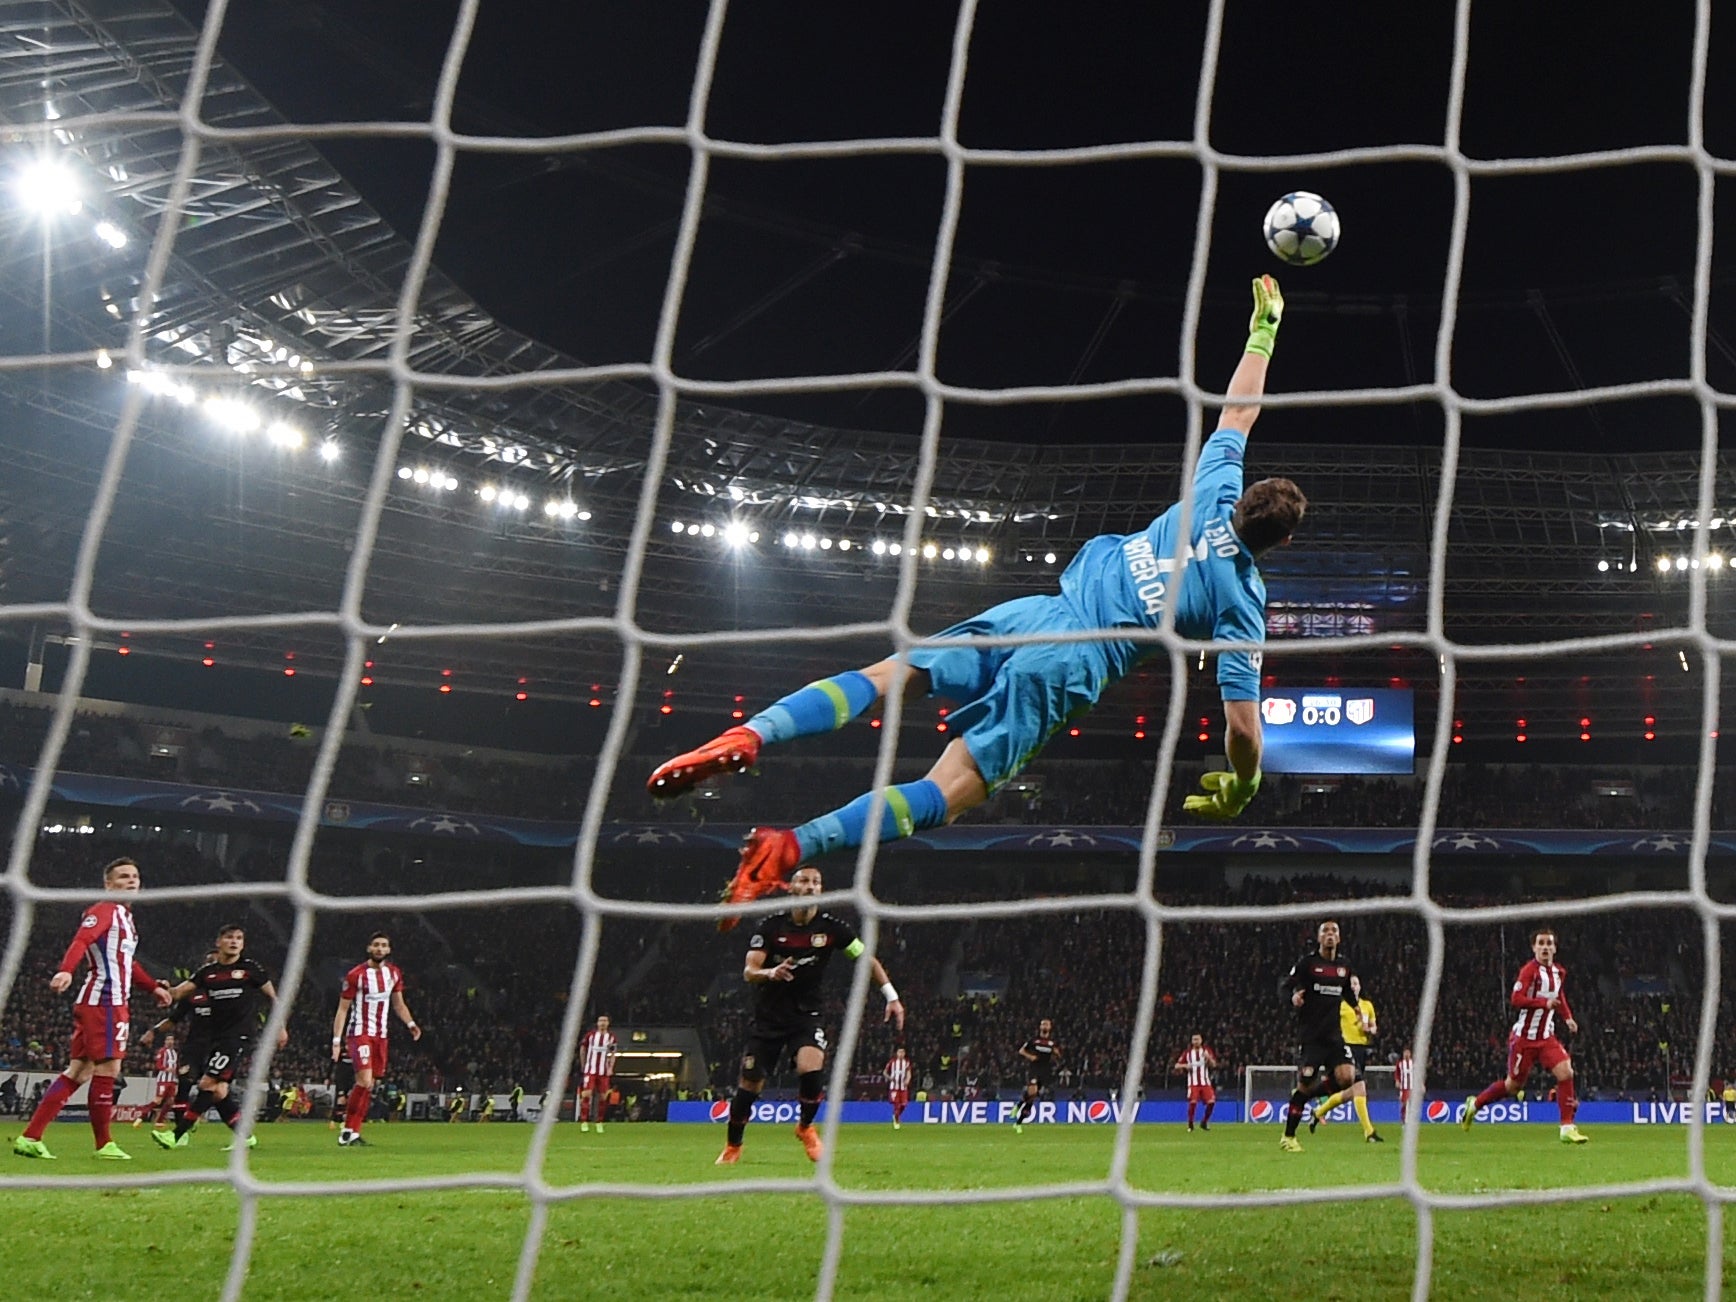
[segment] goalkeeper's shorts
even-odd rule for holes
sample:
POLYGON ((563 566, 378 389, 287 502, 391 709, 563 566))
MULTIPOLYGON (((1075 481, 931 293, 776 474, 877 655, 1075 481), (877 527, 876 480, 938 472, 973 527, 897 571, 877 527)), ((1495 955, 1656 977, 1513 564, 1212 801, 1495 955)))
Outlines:
MULTIPOLYGON (((910 664, 929 673, 931 695, 959 702, 945 722, 964 740, 991 793, 1017 774, 1058 730, 1093 706, 1112 680, 1111 660, 1104 642, 1039 643, 1016 646, 985 646, 976 643, 913 648, 908 654, 910 664)), ((1068 601, 1056 596, 1032 596, 1005 602, 934 636, 954 638, 1085 631, 1088 627, 1068 601)))

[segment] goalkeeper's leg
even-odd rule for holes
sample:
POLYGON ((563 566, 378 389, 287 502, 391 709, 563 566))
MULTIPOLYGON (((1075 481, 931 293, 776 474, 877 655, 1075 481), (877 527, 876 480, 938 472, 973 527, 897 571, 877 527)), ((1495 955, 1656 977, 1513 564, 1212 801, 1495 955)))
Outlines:
POLYGON ((647 790, 656 799, 679 795, 706 778, 718 773, 746 771, 756 765, 761 746, 838 730, 883 698, 895 675, 903 675, 907 685, 919 672, 904 662, 889 659, 860 670, 851 670, 810 684, 782 698, 737 727, 730 728, 712 740, 659 766, 647 780, 647 790))

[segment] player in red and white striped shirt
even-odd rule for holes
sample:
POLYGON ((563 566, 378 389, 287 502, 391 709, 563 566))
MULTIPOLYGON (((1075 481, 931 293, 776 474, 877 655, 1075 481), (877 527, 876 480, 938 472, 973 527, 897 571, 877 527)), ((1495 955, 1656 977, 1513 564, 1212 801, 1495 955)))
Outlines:
MULTIPOLYGON (((152 1104, 147 1105, 146 1112, 154 1105, 153 1129, 164 1129, 167 1117, 177 1098, 179 1082, 177 1078, 179 1058, 175 1034, 166 1031, 160 1046, 154 1053, 152 1062, 155 1091, 152 1104)), ((133 1123, 134 1128, 141 1127, 146 1117, 142 1113, 133 1123)))
POLYGON ((1579 1144, 1589 1142, 1574 1123, 1577 1102, 1571 1058, 1554 1034, 1557 1011, 1570 1033, 1579 1030, 1564 993, 1565 969, 1554 961, 1558 943, 1552 929, 1542 928, 1532 935, 1533 958, 1521 970, 1510 994, 1510 1005, 1519 1011, 1510 1033, 1505 1078, 1495 1081, 1474 1099, 1467 1099, 1460 1123, 1468 1130, 1478 1109, 1520 1090, 1536 1064, 1551 1072, 1556 1081, 1555 1093, 1560 1115, 1560 1136, 1563 1143, 1579 1144))
POLYGON ((1204 1045, 1202 1034, 1194 1033, 1187 1048, 1172 1067, 1172 1073, 1186 1073, 1188 1090, 1187 1129, 1193 1132, 1196 1106, 1203 1105, 1203 1115, 1200 1125, 1202 1131, 1209 1130, 1209 1120, 1215 1107, 1216 1097, 1210 1074, 1219 1064, 1213 1051, 1204 1045))
MULTIPOLYGON (((56 994, 70 989, 81 961, 89 966, 75 999, 70 1063, 48 1088, 23 1134, 15 1140, 12 1151, 27 1158, 54 1159, 42 1141, 45 1130, 79 1086, 89 1081, 89 1111, 98 1159, 131 1160, 110 1137, 115 1083, 126 1049, 129 1027, 129 1005, 134 979, 150 989, 160 1005, 169 1004, 168 987, 154 980, 136 959, 137 933, 130 910, 124 903, 104 900, 86 908, 77 933, 48 985, 56 994)), ((136 894, 142 884, 138 867, 129 857, 108 863, 102 874, 105 891, 136 894)))
POLYGON ((913 1074, 913 1065, 904 1046, 898 1046, 885 1068, 889 1098, 893 1111, 893 1129, 900 1129, 902 1113, 908 1105, 913 1074))
POLYGON ((421 1031, 403 997, 404 976, 398 966, 387 961, 391 952, 390 936, 381 930, 369 936, 366 961, 352 968, 345 977, 333 1022, 332 1061, 338 1062, 347 1044, 355 1081, 348 1094, 345 1123, 337 1138, 340 1147, 366 1143, 361 1137, 371 1099, 371 1089, 375 1081, 383 1078, 387 1063, 389 1014, 393 1012, 408 1029, 413 1040, 421 1039, 421 1031))
POLYGON ((1414 1087, 1414 1066, 1412 1048, 1408 1045, 1403 1047, 1400 1058, 1395 1065, 1395 1086, 1398 1092, 1401 1108, 1401 1118, 1408 1118, 1408 1105, 1411 1093, 1414 1087))
POLYGON ((601 1134, 610 1086, 610 1081, 618 1050, 617 1038, 610 1031, 611 1019, 605 1015, 598 1017, 595 1028, 582 1037, 579 1047, 582 1082, 575 1108, 583 1131, 588 1131, 594 1122, 597 1132, 601 1134))

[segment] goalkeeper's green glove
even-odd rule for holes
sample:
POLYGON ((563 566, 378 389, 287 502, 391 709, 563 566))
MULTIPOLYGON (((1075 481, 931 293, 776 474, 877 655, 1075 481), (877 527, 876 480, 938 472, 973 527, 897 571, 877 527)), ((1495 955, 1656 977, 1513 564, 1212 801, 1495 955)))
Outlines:
POLYGON ((1201 787, 1210 794, 1189 796, 1183 801, 1183 809, 1188 813, 1215 820, 1226 821, 1235 817, 1248 805, 1260 787, 1261 775, 1258 771, 1245 783, 1235 772, 1215 771, 1204 774, 1201 779, 1201 787))
POLYGON ((1270 359, 1275 342, 1275 337, 1284 311, 1284 301, 1276 279, 1269 275, 1263 275, 1253 280, 1254 310, 1250 320, 1250 332, 1245 351, 1259 354, 1270 359))

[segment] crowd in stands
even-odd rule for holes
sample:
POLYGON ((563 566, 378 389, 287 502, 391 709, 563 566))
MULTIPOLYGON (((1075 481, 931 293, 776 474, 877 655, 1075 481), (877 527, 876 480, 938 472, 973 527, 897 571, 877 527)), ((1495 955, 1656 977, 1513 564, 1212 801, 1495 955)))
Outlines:
MULTIPOLYGON (((328 795, 333 798, 502 816, 574 821, 582 816, 595 772, 590 757, 565 760, 427 746, 403 739, 352 737, 341 750, 328 795)), ((1597 770, 1564 766, 1449 764, 1436 825, 1453 828, 1681 829, 1692 825, 1694 782, 1690 769, 1623 769, 1618 783, 1597 782, 1597 770)), ((315 739, 306 735, 229 735, 216 725, 192 726, 92 712, 78 713, 59 766, 67 771, 180 782, 194 785, 294 793, 305 788, 315 757, 315 739)), ((872 760, 823 757, 799 744, 781 752, 762 772, 708 785, 677 802, 653 803, 643 792, 641 777, 666 756, 661 750, 625 756, 612 786, 606 816, 615 821, 797 822, 854 798, 872 779, 872 760)), ((1046 755, 966 821, 1044 825, 1141 825, 1150 799, 1155 761, 1079 760, 1046 755)), ((1414 827, 1419 820, 1423 779, 1351 777, 1322 782, 1273 775, 1242 822, 1267 827, 1414 827)), ((0 701, 0 762, 34 765, 51 716, 46 709, 0 701)), ((1726 765, 1715 773, 1712 826, 1729 827, 1736 809, 1736 772, 1726 765)), ((1173 812, 1195 787, 1202 766, 1196 762, 1177 765, 1165 808, 1173 812)), ((925 750, 897 763, 894 780, 910 781, 924 773, 934 757, 925 750)))
MULTIPOLYGON (((900 1042, 937 1095, 1016 1089, 1024 1067, 1016 1051, 1047 1016, 1063 1049, 1060 1089, 1101 1092, 1121 1087, 1139 1004, 1139 983, 1148 937, 1144 920, 1128 911, 1086 909, 1018 918, 886 923, 878 948, 904 995, 910 1017, 902 1037, 882 1021, 879 997, 869 998, 852 1067, 865 1089, 900 1042)), ((507 1091, 518 1082, 539 1091, 560 1042, 582 927, 576 910, 544 904, 378 914, 333 910, 320 913, 290 1020, 291 1044, 273 1060, 273 1079, 323 1080, 328 1074, 330 1018, 339 982, 376 926, 391 930, 425 1039, 394 1038, 391 1076, 407 1088, 507 1091)), ((1148 1091, 1173 1086, 1173 1056, 1196 1030, 1217 1050, 1226 1087, 1250 1064, 1286 1064, 1292 1055, 1292 1016, 1276 990, 1281 976, 1311 945, 1315 923, 1338 901, 1378 892, 1376 885, 1341 877, 1247 877, 1235 888, 1199 889, 1171 903, 1255 906, 1320 900, 1305 921, 1166 924, 1145 1070, 1148 1091)), ((1690 909, 1595 913, 1556 922, 1579 1032, 1568 1040, 1587 1094, 1643 1093, 1691 1071, 1703 981, 1700 923, 1690 909)), ((707 923, 617 918, 607 920, 582 1025, 605 1010, 621 1025, 697 1025, 714 1089, 728 1089, 746 1033, 750 1002, 740 975, 746 935, 718 936, 707 923)), ((168 836, 138 843, 43 836, 32 861, 32 881, 48 886, 88 886, 96 864, 128 850, 145 866, 147 893, 138 903, 142 960, 165 976, 197 966, 219 925, 237 919, 249 930, 249 949, 280 976, 293 936, 293 907, 280 895, 151 903, 149 887, 235 880, 217 858, 168 836)), ((1480 1087, 1500 1069, 1508 1024, 1507 986, 1530 952, 1523 924, 1449 926, 1429 1061, 1437 1086, 1480 1087)), ((64 1062, 71 1014, 67 997, 50 993, 45 981, 76 924, 76 905, 41 903, 0 1026, 0 1071, 54 1069, 64 1062)), ((1381 1015, 1377 1061, 1412 1043, 1428 955, 1426 930, 1413 912, 1346 916, 1345 950, 1381 1015)), ((401 891, 405 886, 356 856, 341 866, 358 890, 401 891)), ((1714 1074, 1736 1066, 1736 1024, 1727 995, 1720 1012, 1714 1074)), ((464 886, 468 870, 454 861, 428 866, 415 887, 432 892, 464 886)), ((841 1032, 851 964, 839 962, 829 982, 828 1024, 841 1032)), ((1736 989, 1736 966, 1726 956, 1724 990, 1736 989)), ((1491 903, 1489 896, 1444 900, 1445 904, 1491 903)))

